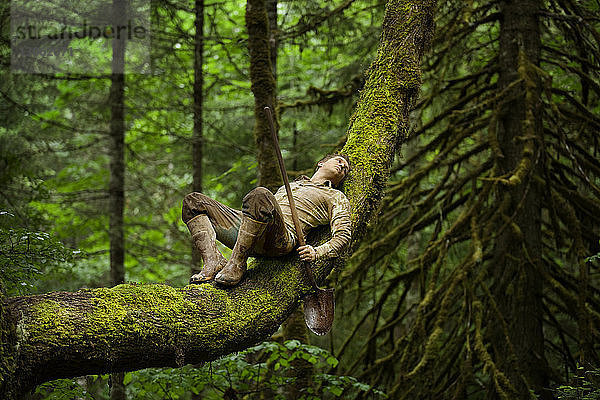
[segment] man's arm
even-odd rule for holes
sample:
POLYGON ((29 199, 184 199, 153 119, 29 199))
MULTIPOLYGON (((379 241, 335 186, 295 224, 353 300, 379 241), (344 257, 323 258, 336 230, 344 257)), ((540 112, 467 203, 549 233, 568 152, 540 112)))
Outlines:
POLYGON ((350 205, 348 200, 342 192, 338 192, 334 197, 330 211, 330 215, 331 239, 327 242, 315 248, 316 254, 316 260, 332 258, 340 256, 350 243, 351 235, 350 205))

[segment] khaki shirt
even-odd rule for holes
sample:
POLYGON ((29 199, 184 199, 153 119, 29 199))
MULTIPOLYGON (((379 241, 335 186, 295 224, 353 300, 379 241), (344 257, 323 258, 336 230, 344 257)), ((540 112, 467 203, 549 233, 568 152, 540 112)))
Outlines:
MULTIPOLYGON (((290 184, 293 197, 304 236, 313 228, 320 225, 330 225, 332 239, 316 248, 317 260, 331 258, 340 256, 345 248, 350 244, 351 234, 350 204, 344 193, 331 187, 331 182, 327 181, 322 184, 313 183, 307 176, 302 176, 290 184)), ((295 234, 295 230, 285 187, 283 186, 276 192, 275 197, 282 210, 287 229, 295 234)))

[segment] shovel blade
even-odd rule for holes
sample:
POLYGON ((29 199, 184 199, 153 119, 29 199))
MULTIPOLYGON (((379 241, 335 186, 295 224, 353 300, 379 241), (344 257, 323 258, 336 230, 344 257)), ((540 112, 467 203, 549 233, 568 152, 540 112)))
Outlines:
POLYGON ((308 295, 304 298, 304 313, 305 323, 312 332, 319 336, 327 334, 330 330, 333 324, 334 316, 334 289, 320 289, 315 292, 308 295))

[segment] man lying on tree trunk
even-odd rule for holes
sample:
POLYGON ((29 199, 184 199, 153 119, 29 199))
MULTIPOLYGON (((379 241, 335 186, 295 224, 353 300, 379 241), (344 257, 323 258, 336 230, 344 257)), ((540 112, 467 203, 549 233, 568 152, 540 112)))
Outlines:
MULTIPOLYGON (((191 234, 193 243, 203 259, 203 270, 190 278, 190 283, 198 283, 213 280, 224 285, 231 286, 236 285, 242 278, 246 270, 246 261, 249 256, 282 256, 291 252, 298 245, 285 187, 281 187, 274 195, 265 187, 257 187, 248 193, 243 199, 241 211, 230 208, 198 192, 189 193, 183 200, 182 217, 191 234), (234 251, 227 262, 216 246, 216 239, 234 251)), ((351 235, 351 226, 349 201, 341 191, 334 189, 344 180, 349 170, 349 164, 347 158, 341 155, 329 155, 318 162, 316 171, 311 178, 303 176, 291 183, 292 192, 304 236, 313 228, 320 225, 331 225, 331 240, 315 248, 309 245, 298 247, 300 258, 305 261, 315 261, 339 256, 349 243, 351 235)))

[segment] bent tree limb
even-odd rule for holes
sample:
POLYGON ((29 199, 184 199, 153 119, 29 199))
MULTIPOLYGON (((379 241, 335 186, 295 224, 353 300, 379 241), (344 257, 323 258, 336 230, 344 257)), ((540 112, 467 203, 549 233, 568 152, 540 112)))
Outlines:
MULTIPOLYGON (((164 285, 144 285, 126 284, 110 288, 83 290, 74 293, 58 292, 35 296, 9 298, 0 303, 0 398, 14 398, 44 381, 59 378, 163 366, 178 366, 212 360, 247 347, 269 337, 297 306, 299 301, 311 288, 294 259, 290 257, 276 260, 263 259, 254 264, 241 284, 229 290, 207 284, 174 288, 164 285)), ((356 110, 350 122, 347 143, 342 152, 348 154, 353 164, 353 171, 344 188, 352 206, 354 241, 361 237, 365 226, 377 209, 395 151, 404 138, 408 127, 408 115, 420 85, 420 59, 432 33, 435 1, 405 0, 389 0, 386 10, 378 55, 366 73, 366 83, 356 110)), ((332 263, 322 263, 317 266, 317 277, 323 279, 332 268, 332 263)))

